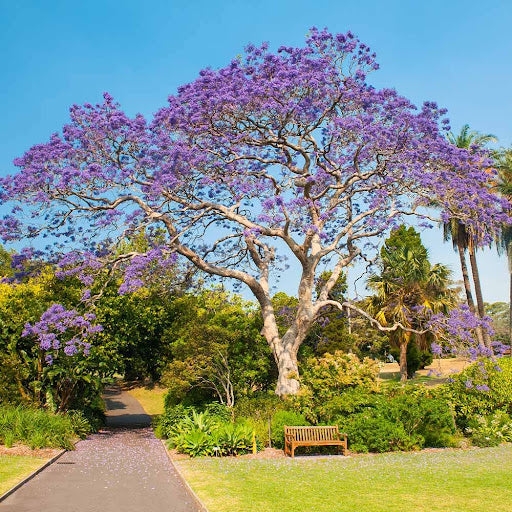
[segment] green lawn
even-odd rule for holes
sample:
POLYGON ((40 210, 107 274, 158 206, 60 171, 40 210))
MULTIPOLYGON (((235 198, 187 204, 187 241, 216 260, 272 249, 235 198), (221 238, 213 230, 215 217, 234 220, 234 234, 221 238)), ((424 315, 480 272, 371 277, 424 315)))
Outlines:
POLYGON ((512 506, 512 445, 504 445, 499 447, 464 451, 447 450, 440 452, 394 453, 371 456, 322 458, 300 457, 294 459, 257 460, 243 459, 201 459, 176 461, 176 464, 210 512, 337 512, 348 511, 375 512, 386 511, 465 512, 510 511, 512 506))
POLYGON ((152 416, 159 415, 164 412, 164 397, 167 389, 156 386, 152 388, 140 387, 135 387, 127 391, 140 402, 146 413, 152 416))
POLYGON ((39 457, 19 456, 10 455, 8 456, 0 456, 0 496, 10 489, 20 481, 45 463, 48 459, 39 457))

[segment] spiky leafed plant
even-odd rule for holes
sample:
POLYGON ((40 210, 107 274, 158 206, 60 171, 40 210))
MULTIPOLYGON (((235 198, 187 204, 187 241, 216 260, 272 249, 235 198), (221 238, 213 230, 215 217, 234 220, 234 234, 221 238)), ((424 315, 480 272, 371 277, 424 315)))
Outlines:
MULTIPOLYGON (((476 250, 477 244, 473 234, 469 228, 457 219, 451 219, 443 224, 444 240, 447 241, 451 239, 454 249, 458 252, 459 256, 466 295, 468 305, 473 312, 477 311, 482 319, 485 315, 485 310, 481 285, 476 255, 476 250), (465 255, 467 251, 469 255, 476 300, 476 309, 472 295, 465 255)), ((469 125, 465 124, 457 135, 451 132, 448 134, 448 138, 451 143, 459 148, 466 149, 470 151, 480 149, 484 147, 489 143, 497 141, 497 137, 492 134, 483 134, 477 131, 471 130, 469 125)), ((488 334, 479 331, 477 334, 481 341, 489 347, 490 341, 488 334)))

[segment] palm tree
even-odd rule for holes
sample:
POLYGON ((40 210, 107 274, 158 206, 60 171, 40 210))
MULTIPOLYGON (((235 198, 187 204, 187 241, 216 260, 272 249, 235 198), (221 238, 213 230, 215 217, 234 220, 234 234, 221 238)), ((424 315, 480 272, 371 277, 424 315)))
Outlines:
MULTIPOLYGON (((502 195, 510 201, 512 201, 512 148, 499 150, 495 154, 495 162, 498 173, 497 189, 502 195)), ((509 340, 512 345, 512 226, 509 224, 504 224, 497 243, 498 249, 502 248, 506 252, 508 261, 509 279, 509 340)))
MULTIPOLYGON (((452 240, 454 249, 459 253, 460 261, 467 301, 468 305, 473 313, 477 312, 480 318, 485 317, 485 310, 481 285, 476 255, 476 243, 474 235, 469 228, 457 219, 451 219, 443 224, 444 241, 452 240), (468 251, 469 255, 476 300, 476 310, 471 292, 471 288, 465 256, 468 251)), ((451 133, 448 134, 448 138, 451 143, 460 148, 466 149, 471 152, 484 147, 491 142, 497 141, 496 135, 488 134, 482 134, 476 131, 470 130, 469 124, 465 124, 458 135, 451 133)), ((491 341, 487 332, 478 329, 477 334, 479 341, 489 347, 491 341)))
POLYGON ((380 274, 373 274, 369 277, 367 285, 376 294, 366 299, 365 307, 382 325, 399 323, 406 328, 393 331, 389 340, 399 348, 400 354, 399 358, 401 381, 407 381, 407 347, 414 335, 420 342, 420 336, 406 329, 421 331, 423 321, 432 314, 446 312, 456 304, 455 292, 450 288, 450 271, 446 266, 439 264, 431 265, 428 259, 428 252, 421 242, 420 235, 412 228, 407 229, 403 226, 389 237, 381 253, 380 274))

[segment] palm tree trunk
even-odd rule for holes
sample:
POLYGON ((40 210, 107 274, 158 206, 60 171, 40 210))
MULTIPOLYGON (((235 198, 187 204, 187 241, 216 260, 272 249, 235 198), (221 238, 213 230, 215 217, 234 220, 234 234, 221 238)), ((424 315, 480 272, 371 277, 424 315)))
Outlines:
POLYGON ((457 243, 457 247, 459 255, 464 285, 466 295, 467 303, 471 311, 475 314, 475 306, 472 294, 471 287, 467 265, 465 257, 465 253, 464 248, 461 244, 457 243))
MULTIPOLYGON (((475 249, 472 245, 469 249, 470 262, 472 271, 472 275, 475 289, 475 293, 477 305, 477 309, 478 315, 481 319, 485 317, 485 310, 478 268, 476 257, 476 253, 475 249)), ((482 329, 481 331, 483 339, 484 345, 489 348, 491 347, 491 340, 486 330, 482 329)))

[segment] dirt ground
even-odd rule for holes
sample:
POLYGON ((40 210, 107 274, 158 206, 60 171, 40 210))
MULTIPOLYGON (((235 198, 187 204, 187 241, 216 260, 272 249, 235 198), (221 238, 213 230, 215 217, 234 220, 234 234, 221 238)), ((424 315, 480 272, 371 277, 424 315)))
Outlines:
MULTIPOLYGON (((437 359, 429 366, 416 372, 415 378, 422 377, 431 377, 433 383, 442 382, 446 381, 447 378, 456 373, 459 373, 467 367, 470 363, 466 360, 455 358, 447 358, 445 359, 437 359)), ((381 369, 380 376, 383 379, 389 379, 395 377, 399 377, 399 365, 396 363, 385 363, 381 369)))
POLYGON ((31 449, 27 446, 20 444, 14 446, 10 448, 0 445, 0 456, 27 456, 48 459, 52 458, 62 451, 59 449, 43 448, 45 449, 31 449))

